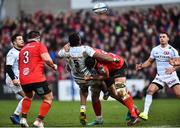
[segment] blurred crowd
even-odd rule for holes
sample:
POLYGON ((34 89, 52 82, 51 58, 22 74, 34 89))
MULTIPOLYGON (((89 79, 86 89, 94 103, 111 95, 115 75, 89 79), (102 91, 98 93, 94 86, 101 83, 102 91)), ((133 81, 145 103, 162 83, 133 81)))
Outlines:
POLYGON ((142 9, 128 11, 125 13, 121 13, 117 11, 111 10, 108 16, 103 15, 99 17, 91 12, 81 10, 75 11, 62 12, 57 15, 52 15, 52 14, 39 11, 34 14, 27 14, 22 11, 17 19, 15 20, 8 18, 2 21, 0 25, 0 61, 1 59, 0 68, 0 78, 4 80, 4 71, 5 57, 8 51, 12 46, 10 41, 12 34, 19 33, 25 34, 31 30, 39 30, 42 34, 41 38, 43 43, 47 46, 50 54, 54 62, 58 64, 58 69, 59 73, 49 72, 49 70, 46 71, 47 75, 48 81, 53 81, 65 79, 69 79, 70 75, 64 68, 65 62, 57 57, 58 50, 62 48, 65 43, 66 45, 68 35, 72 32, 79 32, 82 39, 83 44, 102 49, 106 51, 115 53, 125 58, 129 66, 128 73, 128 78, 141 78, 149 80, 152 80, 156 72, 154 65, 150 68, 144 70, 140 72, 135 72, 135 64, 140 63, 147 59, 149 57, 151 49, 155 46, 159 44, 158 35, 160 31, 166 31, 170 36, 171 42, 169 43, 179 50, 180 36, 180 12, 177 7, 165 8, 162 6, 155 6, 157 7, 140 10, 142 9))

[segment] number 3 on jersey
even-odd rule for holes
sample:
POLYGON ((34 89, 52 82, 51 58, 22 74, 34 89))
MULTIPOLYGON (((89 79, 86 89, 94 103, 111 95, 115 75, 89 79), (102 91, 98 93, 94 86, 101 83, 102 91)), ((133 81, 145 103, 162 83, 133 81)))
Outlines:
POLYGON ((24 57, 23 61, 26 65, 29 61, 29 51, 26 51, 23 53, 24 57))

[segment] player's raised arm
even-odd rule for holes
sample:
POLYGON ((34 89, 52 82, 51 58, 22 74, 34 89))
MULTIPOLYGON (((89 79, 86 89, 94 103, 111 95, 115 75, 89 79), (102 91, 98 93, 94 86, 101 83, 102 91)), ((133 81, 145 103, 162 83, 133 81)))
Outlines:
POLYGON ((155 60, 151 58, 147 58, 149 59, 147 60, 143 63, 139 64, 136 64, 136 69, 137 71, 142 69, 145 68, 146 68, 152 65, 154 61, 155 60))

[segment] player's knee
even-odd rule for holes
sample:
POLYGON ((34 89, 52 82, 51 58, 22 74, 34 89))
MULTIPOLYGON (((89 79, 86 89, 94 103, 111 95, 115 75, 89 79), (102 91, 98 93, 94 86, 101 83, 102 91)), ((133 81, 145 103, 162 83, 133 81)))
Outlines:
POLYGON ((156 91, 152 88, 148 88, 147 91, 148 96, 149 95, 153 95, 155 92, 156 91))
POLYGON ((118 94, 122 99, 124 99, 128 97, 128 95, 125 84, 121 83, 117 83, 116 86, 118 94))
POLYGON ((52 94, 53 93, 50 93, 44 96, 44 100, 49 101, 47 102, 52 102, 52 101, 54 98, 52 94))
POLYGON ((180 98, 180 92, 175 92, 177 98, 180 98))

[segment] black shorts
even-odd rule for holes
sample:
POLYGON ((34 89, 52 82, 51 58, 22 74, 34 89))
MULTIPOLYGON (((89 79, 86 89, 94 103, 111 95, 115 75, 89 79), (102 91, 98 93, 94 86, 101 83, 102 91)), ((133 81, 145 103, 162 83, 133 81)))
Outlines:
POLYGON ((50 91, 51 93, 51 89, 48 87, 48 83, 46 81, 42 82, 34 83, 23 85, 22 86, 23 91, 26 93, 30 92, 35 91, 37 95, 41 96, 49 93, 50 91))
POLYGON ((105 82, 107 86, 108 87, 109 87, 114 83, 114 79, 120 77, 126 77, 127 65, 125 61, 121 69, 117 69, 117 70, 111 73, 110 72, 110 77, 107 81, 106 79, 105 82))
POLYGON ((111 73, 110 74, 111 77, 115 78, 122 77, 126 77, 127 67, 128 67, 125 61, 123 65, 121 68, 122 69, 118 69, 111 73))

